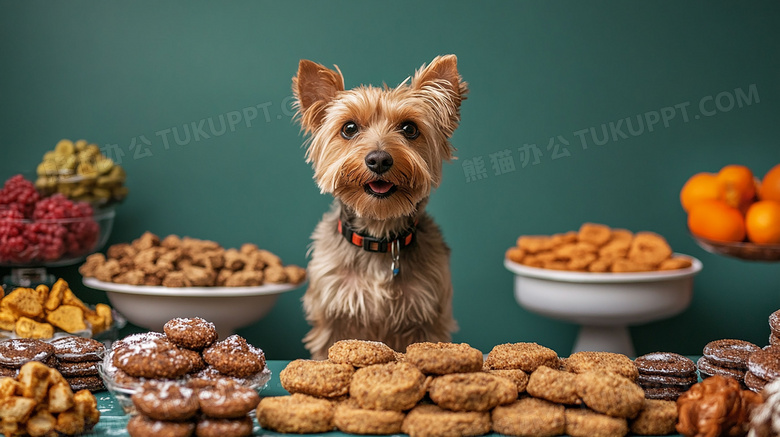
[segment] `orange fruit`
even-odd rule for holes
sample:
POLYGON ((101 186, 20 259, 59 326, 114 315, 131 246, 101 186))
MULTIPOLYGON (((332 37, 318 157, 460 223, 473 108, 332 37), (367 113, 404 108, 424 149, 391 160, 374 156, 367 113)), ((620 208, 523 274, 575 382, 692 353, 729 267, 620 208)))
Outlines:
POLYGON ((768 171, 762 180, 760 185, 758 194, 760 200, 769 200, 780 201, 780 164, 776 165, 768 171))
POLYGON ((739 210, 730 206, 724 200, 704 200, 694 204, 688 213, 688 227, 692 234, 709 240, 725 242, 735 242, 744 241, 746 234, 746 228, 745 221, 739 210))
POLYGON ((717 177, 724 189, 724 199, 730 206, 744 210, 754 200, 755 194, 755 178, 752 172, 747 166, 732 164, 724 167, 718 172, 717 177))
POLYGON ((681 205, 686 212, 689 212, 692 206, 697 203, 704 200, 718 200, 724 198, 725 191, 723 185, 718 179, 717 174, 702 172, 694 175, 686 181, 681 190, 680 195, 681 205))
POLYGON ((771 200, 763 200, 754 203, 748 208, 745 219, 747 236, 750 241, 757 244, 780 244, 780 202, 771 200))

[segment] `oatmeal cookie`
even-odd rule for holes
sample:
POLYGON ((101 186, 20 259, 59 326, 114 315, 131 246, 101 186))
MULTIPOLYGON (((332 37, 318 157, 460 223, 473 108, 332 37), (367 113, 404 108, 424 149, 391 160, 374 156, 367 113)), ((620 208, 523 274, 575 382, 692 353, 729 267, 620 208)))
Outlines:
POLYGON ((477 372, 483 368, 483 356, 482 352, 465 343, 458 344, 454 343, 444 343, 420 342, 408 346, 405 355, 405 361, 414 365, 424 373, 439 375, 454 373, 477 372))
POLYGON ((321 433, 331 431, 333 427, 334 406, 332 401, 301 394, 293 394, 289 396, 270 397, 262 398, 256 410, 256 417, 259 424, 264 429, 278 432, 303 434, 308 433, 321 433))
POLYGON ((334 424, 339 431, 352 434, 366 434, 377 435, 396 434, 401 433, 402 424, 406 415, 402 412, 398 411, 384 410, 373 410, 361 408, 354 399, 350 399, 339 403, 335 408, 333 419, 334 424))
POLYGON ((666 435, 676 433, 675 424, 676 426, 678 415, 676 402, 668 400, 663 400, 645 399, 642 408, 637 416, 629 424, 630 433, 641 435, 666 435))
POLYGON ((516 384, 518 393, 522 393, 526 391, 528 382, 529 382, 529 377, 527 373, 519 369, 486 369, 485 372, 491 374, 503 377, 508 379, 512 381, 516 384))
POLYGON ((482 372, 448 374, 437 377, 433 380, 429 388, 429 395, 432 401, 443 408, 454 411, 487 411, 498 405, 510 403, 517 399, 516 384, 502 377, 482 372))
POLYGON ((632 418, 637 415, 643 404, 645 393, 639 386, 629 379, 617 374, 609 372, 587 372, 578 375, 575 382, 578 395, 588 407, 600 413, 615 417, 632 418))
POLYGON ((498 406, 492 410, 492 427, 495 432, 506 435, 530 437, 550 437, 563 434, 565 429, 564 406, 532 397, 524 397, 510 404, 498 406))
POLYGON ((625 355, 616 353, 595 351, 582 351, 573 354, 566 358, 565 363, 566 369, 575 373, 582 373, 592 371, 613 372, 623 376, 635 382, 639 374, 637 368, 633 361, 625 355))
POLYGON ((408 363, 391 362, 358 369, 353 376, 349 388, 349 395, 355 399, 362 408, 403 411, 411 408, 425 396, 425 375, 414 366, 408 363))
POLYGON ((529 373, 533 372, 539 366, 544 365, 553 368, 558 368, 559 364, 559 359, 557 353, 553 350, 535 343, 508 343, 495 346, 488 355, 485 361, 485 365, 491 369, 519 369, 529 373))
POLYGON ((328 351, 328 358, 331 362, 347 364, 357 367, 364 367, 375 364, 380 364, 396 360, 396 353, 388 346, 382 342, 351 339, 353 340, 342 340, 338 341, 331 346, 328 351))
POLYGON ((614 417, 586 409, 567 409, 565 412, 565 433, 573 437, 621 437, 626 435, 629 430, 627 420, 621 417, 614 417))
POLYGON ((565 404, 579 404, 581 401, 577 392, 575 382, 578 374, 552 369, 546 366, 539 366, 530 376, 526 390, 529 395, 556 403, 565 404))
POLYGON ((490 414, 486 412, 458 412, 446 410, 431 404, 420 404, 413 408, 407 415, 402 425, 402 431, 412 437, 478 436, 489 432, 491 428, 490 414))
POLYGON ((335 363, 325 360, 317 360, 297 359, 289 363, 279 374, 280 381, 284 389, 291 393, 301 393, 319 397, 334 398, 348 394, 350 385, 355 371, 353 365, 335 363))

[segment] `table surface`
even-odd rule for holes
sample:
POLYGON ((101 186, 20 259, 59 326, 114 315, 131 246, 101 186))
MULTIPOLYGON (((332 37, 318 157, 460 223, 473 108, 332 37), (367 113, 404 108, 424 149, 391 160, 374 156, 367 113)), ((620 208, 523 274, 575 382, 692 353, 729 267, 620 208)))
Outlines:
MULTIPOLYGON (((86 436, 111 436, 124 437, 129 436, 126 430, 126 426, 130 416, 126 414, 118 400, 108 390, 95 393, 101 415, 100 420, 91 433, 83 434, 86 436)), ((271 378, 267 385, 260 393, 262 397, 287 395, 288 393, 281 385, 278 375, 281 370, 286 366, 289 361, 269 360, 266 365, 272 372, 271 378)), ((283 434, 265 430, 260 427, 255 420, 254 425, 253 436, 289 436, 289 434, 283 434)), ((323 434, 332 437, 353 436, 353 435, 335 431, 323 434)), ((488 434, 488 436, 499 436, 499 434, 488 434)))

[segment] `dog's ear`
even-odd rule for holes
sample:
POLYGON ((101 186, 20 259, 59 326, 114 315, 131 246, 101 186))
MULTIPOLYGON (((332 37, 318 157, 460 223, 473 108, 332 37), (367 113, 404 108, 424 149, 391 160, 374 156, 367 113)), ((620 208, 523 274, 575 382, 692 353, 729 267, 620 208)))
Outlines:
POLYGON ((459 110, 461 103, 465 99, 468 92, 468 85, 462 79, 457 70, 457 59, 455 55, 445 55, 434 58, 429 65, 423 65, 414 75, 411 82, 411 87, 416 90, 430 94, 426 100, 436 106, 435 110, 439 114, 446 117, 446 123, 450 135, 458 125, 460 117, 459 110))
POLYGON ((299 115, 301 124, 307 133, 317 129, 322 122, 324 115, 324 108, 339 92, 344 90, 343 78, 337 66, 335 71, 329 69, 320 64, 307 60, 300 60, 298 73, 293 79, 293 93, 296 100, 295 104, 299 115))

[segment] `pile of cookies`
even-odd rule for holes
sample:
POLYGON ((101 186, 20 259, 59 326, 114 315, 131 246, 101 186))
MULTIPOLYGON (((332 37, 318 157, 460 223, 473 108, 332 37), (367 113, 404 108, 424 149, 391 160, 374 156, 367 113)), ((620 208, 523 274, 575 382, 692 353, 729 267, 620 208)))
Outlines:
POLYGON ((676 353, 666 352, 654 352, 637 357, 634 362, 637 367, 639 375, 637 381, 644 391, 647 399, 677 400, 680 395, 690 389, 698 381, 697 366, 691 359, 676 353))
POLYGON ((90 144, 85 140, 72 141, 67 139, 62 139, 56 145, 53 150, 45 153, 41 162, 37 168, 38 178, 35 183, 36 188, 45 195, 60 193, 71 199, 88 202, 92 204, 103 205, 122 201, 128 195, 128 190, 125 186, 126 175, 123 168, 101 153, 100 148, 95 144, 90 144))
POLYGON ((187 237, 181 238, 175 235, 170 235, 162 239, 150 232, 131 242, 112 245, 105 255, 98 253, 89 256, 79 270, 83 276, 95 278, 101 281, 135 285, 164 286, 168 287, 255 286, 266 284, 290 283, 297 284, 305 280, 305 269, 294 265, 284 265, 278 256, 253 244, 243 244, 240 249, 226 249, 215 242, 187 237))
POLYGON ((232 335, 221 341, 217 341, 217 332, 214 324, 201 318, 173 318, 164 325, 164 333, 152 332, 132 334, 115 342, 103 361, 103 372, 107 378, 119 387, 134 389, 149 380, 202 380, 207 382, 218 378, 230 378, 241 384, 251 385, 258 377, 268 374, 263 351, 251 345, 241 336, 232 335))
POLYGON ((613 229, 603 224, 585 223, 578 230, 546 236, 520 236, 515 246, 507 250, 506 258, 514 262, 529 266, 549 269, 588 272, 637 272, 684 269, 691 266, 690 258, 683 256, 674 256, 671 248, 663 236, 647 231, 634 233, 624 229, 613 229))
POLYGON ((265 429, 291 433, 317 433, 334 430, 357 434, 393 434, 403 432, 415 437, 437 435, 479 435, 492 431, 509 435, 525 435, 622 436, 628 433, 658 435, 673 433, 677 418, 676 402, 645 398, 644 390, 636 383, 638 373, 636 365, 627 356, 603 352, 580 352, 561 360, 555 351, 534 343, 505 344, 494 347, 485 359, 480 351, 466 344, 442 343, 417 343, 409 346, 404 354, 398 354, 382 343, 356 340, 343 340, 330 347, 327 360, 294 360, 279 375, 282 386, 291 394, 287 396, 263 398, 257 408, 258 423, 265 429))
POLYGON ((715 375, 719 375, 734 379, 744 387, 747 368, 748 359, 751 354, 760 350, 760 347, 748 341, 735 339, 722 339, 712 341, 706 344, 703 349, 703 355, 697 362, 697 366, 701 377, 706 378, 715 375))
POLYGON ((249 414, 259 404, 260 398, 254 389, 242 386, 231 379, 221 379, 208 382, 201 381, 184 386, 170 381, 145 383, 131 398, 138 413, 128 421, 127 430, 131 437, 157 437, 197 435, 207 437, 245 437, 252 434, 253 422, 249 414))
POLYGON ((18 338, 0 342, 0 376, 7 377, 16 377, 19 373, 19 369, 28 362, 33 361, 39 362, 58 371, 74 392, 84 389, 92 391, 98 391, 104 388, 102 380, 98 375, 98 365, 105 347, 101 342, 91 339, 79 337, 62 337, 49 342, 28 338, 18 338))
POLYGON ((38 361, 31 361, 22 365, 17 378, 9 377, 0 378, 0 431, 4 436, 40 436, 77 435, 89 431, 98 421, 100 417, 96 399, 89 390, 81 390, 74 393, 58 371, 50 368, 38 361))
POLYGON ((17 287, 7 295, 3 296, 0 288, 0 330, 11 331, 18 337, 47 339, 53 337, 58 330, 64 331, 68 333, 90 333, 94 335, 104 331, 112 325, 113 318, 110 306, 100 303, 93 309, 88 306, 75 295, 65 280, 60 277, 51 288, 42 284, 35 288, 17 287))

